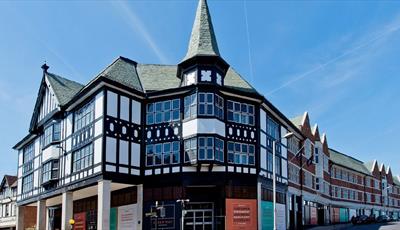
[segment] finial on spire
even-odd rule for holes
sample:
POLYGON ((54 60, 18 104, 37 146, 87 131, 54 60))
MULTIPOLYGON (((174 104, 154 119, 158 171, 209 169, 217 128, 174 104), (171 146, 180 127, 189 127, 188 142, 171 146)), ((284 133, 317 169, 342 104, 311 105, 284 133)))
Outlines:
POLYGON ((46 60, 45 63, 40 67, 42 68, 44 73, 47 73, 47 71, 49 68, 50 67, 46 64, 46 60))

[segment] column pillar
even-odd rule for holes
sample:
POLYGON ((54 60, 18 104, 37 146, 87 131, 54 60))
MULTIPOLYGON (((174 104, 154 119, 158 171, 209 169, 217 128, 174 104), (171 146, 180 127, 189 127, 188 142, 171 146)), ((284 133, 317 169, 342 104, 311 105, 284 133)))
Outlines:
POLYGON ((98 182, 98 201, 97 226, 97 230, 109 230, 110 226, 110 222, 111 194, 111 181, 107 180, 102 180, 98 182))
POLYGON ((25 215, 24 210, 24 206, 17 206, 17 213, 16 218, 17 216, 16 225, 16 230, 23 230, 25 229, 24 224, 24 213, 25 215))
POLYGON ((62 195, 62 216, 61 229, 65 230, 69 230, 71 227, 69 223, 69 220, 72 219, 73 215, 73 193, 71 192, 64 192, 62 195))
POLYGON ((39 230, 46 230, 46 201, 44 200, 38 200, 37 203, 37 212, 36 229, 39 230))
POLYGON ((258 225, 258 229, 262 229, 262 210, 261 203, 262 199, 261 195, 262 193, 262 183, 258 181, 257 184, 257 209, 258 217, 257 215, 258 225))
POLYGON ((143 215, 143 184, 139 184, 141 185, 137 185, 137 212, 138 218, 137 229, 140 230, 142 229, 143 215))

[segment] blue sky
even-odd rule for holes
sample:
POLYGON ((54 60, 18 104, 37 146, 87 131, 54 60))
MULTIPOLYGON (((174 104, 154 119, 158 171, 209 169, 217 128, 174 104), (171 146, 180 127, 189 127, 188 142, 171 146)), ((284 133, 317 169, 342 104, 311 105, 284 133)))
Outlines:
MULTIPOLYGON (((393 173, 400 174, 400 152, 398 148, 400 124, 399 120, 400 106, 400 3, 395 2, 317 1, 300 2, 256 1, 208 1, 221 53, 225 60, 240 73, 285 114, 290 118, 308 111, 312 123, 318 123, 321 132, 327 132, 328 143, 331 147, 365 161, 376 159, 391 166, 393 173)), ((2 128, 0 146, 0 176, 6 173, 15 175, 17 166, 17 155, 11 147, 27 134, 28 127, 41 78, 41 65, 46 60, 52 72, 85 84, 116 58, 121 55, 142 63, 176 64, 184 57, 198 1, 143 1, 121 2, 68 1, 58 2, 1 2, 0 4, 0 116, 2 128)))

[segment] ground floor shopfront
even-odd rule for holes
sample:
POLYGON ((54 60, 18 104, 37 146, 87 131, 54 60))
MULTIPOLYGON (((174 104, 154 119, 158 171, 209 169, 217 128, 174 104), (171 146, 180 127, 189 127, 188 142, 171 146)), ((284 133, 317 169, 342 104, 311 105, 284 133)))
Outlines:
POLYGON ((108 180, 102 180, 82 188, 70 190, 57 195, 41 199, 32 203, 28 203, 18 206, 17 229, 30 229, 47 230, 70 229, 110 229, 113 216, 115 213, 118 222, 115 225, 115 229, 124 229, 118 227, 118 223, 121 226, 128 224, 135 229, 140 229, 142 223, 139 217, 142 216, 143 198, 142 200, 143 191, 143 185, 133 185, 118 183, 114 183, 108 180), (71 220, 74 220, 74 225, 71 225, 71 220))
MULTIPOLYGON (((274 224, 273 219, 273 197, 271 181, 259 181, 258 176, 237 176, 228 178, 223 175, 219 176, 200 176, 194 175, 173 178, 161 177, 148 177, 144 184, 134 185, 102 179, 91 184, 64 192, 50 195, 39 200, 26 202, 18 207, 19 214, 17 229, 34 229, 45 230, 72 229, 82 230, 91 229, 108 229, 112 230, 139 229, 182 229, 182 224, 185 230, 196 229, 210 230, 229 229, 272 229, 274 224), (72 218, 74 225, 69 224, 72 218)), ((276 199, 277 229, 283 230, 287 229, 287 215, 286 198, 287 186, 278 182, 276 199)))

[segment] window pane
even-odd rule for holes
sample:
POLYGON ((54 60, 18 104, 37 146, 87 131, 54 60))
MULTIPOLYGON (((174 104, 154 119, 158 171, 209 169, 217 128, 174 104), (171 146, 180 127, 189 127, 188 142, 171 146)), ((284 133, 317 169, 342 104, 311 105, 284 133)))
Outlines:
POLYGON ((173 99, 173 109, 179 109, 180 107, 180 100, 179 99, 175 99, 174 101, 173 99))

